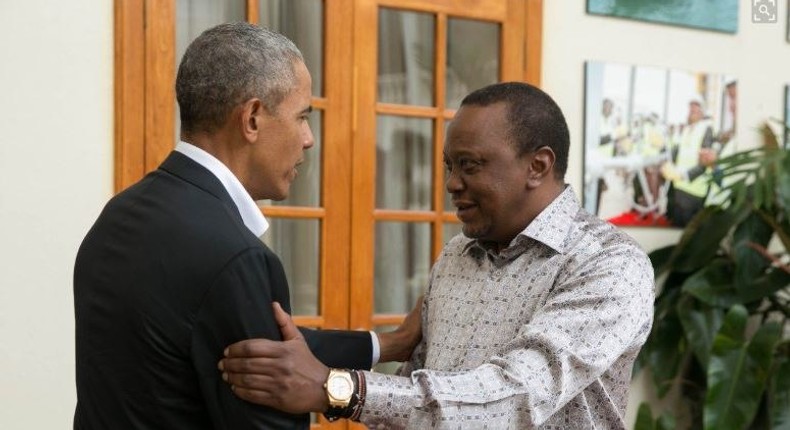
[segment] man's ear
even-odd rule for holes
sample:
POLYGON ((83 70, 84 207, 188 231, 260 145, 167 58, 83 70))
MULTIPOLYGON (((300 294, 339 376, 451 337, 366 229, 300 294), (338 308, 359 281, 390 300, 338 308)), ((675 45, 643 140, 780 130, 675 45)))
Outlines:
POLYGON ((552 149, 546 145, 537 149, 529 158, 529 170, 527 182, 527 187, 533 189, 539 186, 548 179, 549 180, 553 180, 554 172, 554 167, 556 156, 552 149))
POLYGON ((241 133, 249 143, 257 141, 263 122, 265 119, 265 107, 259 98, 252 98, 242 103, 240 118, 241 133))

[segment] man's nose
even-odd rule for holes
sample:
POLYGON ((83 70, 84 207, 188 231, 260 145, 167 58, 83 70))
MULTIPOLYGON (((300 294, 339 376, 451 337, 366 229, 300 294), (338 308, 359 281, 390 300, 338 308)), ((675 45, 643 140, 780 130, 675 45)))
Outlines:
POLYGON ((311 130, 308 125, 307 129, 305 139, 303 143, 303 147, 305 150, 310 148, 314 146, 315 141, 314 140, 314 136, 311 130))
POLYGON ((446 189, 448 193, 452 194, 459 191, 463 190, 464 185, 463 182, 457 173, 452 171, 448 173, 446 184, 446 189))

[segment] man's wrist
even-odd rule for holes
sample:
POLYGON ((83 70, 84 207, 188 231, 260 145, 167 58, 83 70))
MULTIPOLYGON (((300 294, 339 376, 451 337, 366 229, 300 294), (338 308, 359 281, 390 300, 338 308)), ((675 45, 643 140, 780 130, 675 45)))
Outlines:
POLYGON ((331 422, 344 418, 358 421, 362 411, 365 402, 366 392, 366 383, 363 371, 351 370, 338 370, 332 369, 328 377, 327 381, 324 385, 327 391, 327 401, 329 406, 324 413, 325 418, 331 422), (338 402, 333 398, 330 378, 335 377, 345 377, 346 373, 353 384, 353 391, 347 405, 343 406, 337 406, 338 402))

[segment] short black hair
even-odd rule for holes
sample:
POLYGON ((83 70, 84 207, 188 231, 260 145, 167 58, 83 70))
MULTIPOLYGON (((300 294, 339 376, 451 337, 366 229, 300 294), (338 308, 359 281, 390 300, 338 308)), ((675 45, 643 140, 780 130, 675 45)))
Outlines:
POLYGON ((547 94, 535 86, 521 82, 504 82, 487 86, 472 92, 463 99, 461 105, 486 106, 501 102, 507 103, 508 109, 507 119, 510 124, 509 134, 517 148, 519 156, 545 146, 552 149, 556 157, 554 168, 555 178, 562 180, 567 170, 570 139, 567 123, 561 110, 554 100, 547 94))

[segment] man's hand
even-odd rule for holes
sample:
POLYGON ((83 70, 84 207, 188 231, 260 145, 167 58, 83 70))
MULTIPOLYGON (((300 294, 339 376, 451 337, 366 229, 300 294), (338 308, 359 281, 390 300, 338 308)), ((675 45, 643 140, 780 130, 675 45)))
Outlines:
POLYGON ((713 166, 716 162, 718 157, 716 151, 710 148, 702 148, 699 152, 699 163, 705 167, 709 167, 713 166))
POLYGON ((275 301, 273 308, 275 317, 284 338, 282 342, 263 339, 254 339, 242 341, 229 346, 225 351, 225 358, 219 362, 219 368, 223 373, 223 379, 231 385, 235 394, 241 398, 250 402, 270 407, 290 413, 323 412, 328 408, 328 401, 323 386, 329 372, 328 368, 313 356, 301 334, 288 314, 275 301))
POLYGON ((395 331, 379 334, 380 347, 381 349, 379 362, 398 361, 407 361, 411 355, 413 350, 422 338, 421 323, 421 314, 424 296, 420 296, 415 306, 406 317, 404 321, 395 331))

